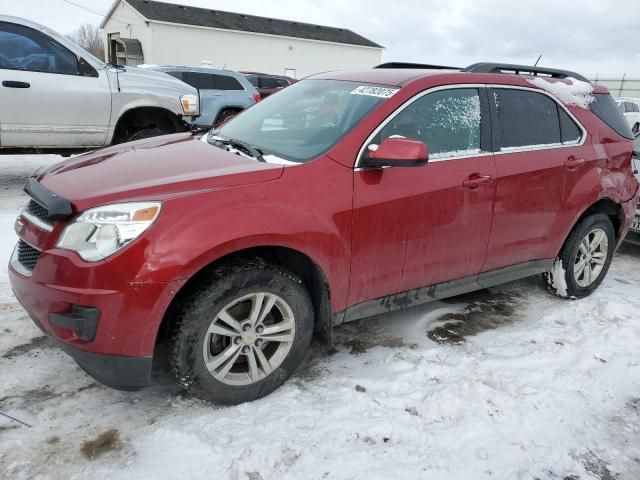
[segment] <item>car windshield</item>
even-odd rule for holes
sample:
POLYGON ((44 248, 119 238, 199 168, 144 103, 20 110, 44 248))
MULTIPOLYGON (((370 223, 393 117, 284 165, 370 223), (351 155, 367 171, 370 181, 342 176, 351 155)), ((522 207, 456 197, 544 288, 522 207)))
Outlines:
POLYGON ((266 161, 272 156, 295 162, 306 162, 318 157, 336 144, 368 113, 397 91, 397 87, 391 87, 336 80, 303 80, 260 102, 217 130, 211 132, 210 139, 216 136, 241 141, 254 147, 262 152, 266 161))

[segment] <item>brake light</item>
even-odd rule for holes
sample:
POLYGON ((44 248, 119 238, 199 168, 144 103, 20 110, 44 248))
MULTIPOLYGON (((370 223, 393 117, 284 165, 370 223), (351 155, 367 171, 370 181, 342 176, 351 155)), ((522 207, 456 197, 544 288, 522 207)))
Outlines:
POLYGON ((257 92, 253 94, 253 97, 256 102, 256 103, 260 101, 261 99, 261 95, 257 92))

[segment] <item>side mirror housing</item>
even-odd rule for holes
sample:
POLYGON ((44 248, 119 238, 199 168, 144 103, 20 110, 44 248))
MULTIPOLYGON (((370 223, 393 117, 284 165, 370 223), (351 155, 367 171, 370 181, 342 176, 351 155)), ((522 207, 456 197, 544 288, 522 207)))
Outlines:
POLYGON ((406 167, 416 167, 425 165, 428 160, 428 150, 426 144, 421 141, 409 139, 402 137, 390 137, 382 141, 379 146, 371 145, 368 146, 368 158, 362 160, 360 166, 364 168, 379 168, 391 166, 406 167))

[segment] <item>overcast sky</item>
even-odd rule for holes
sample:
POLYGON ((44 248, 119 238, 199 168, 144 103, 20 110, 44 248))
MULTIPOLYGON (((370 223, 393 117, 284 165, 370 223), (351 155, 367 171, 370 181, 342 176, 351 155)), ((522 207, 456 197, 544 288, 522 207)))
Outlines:
MULTIPOLYGON (((640 78, 640 0, 386 0, 280 0, 265 2, 246 0, 182 0, 170 2, 189 5, 348 28, 386 47, 383 57, 385 61, 398 60, 464 66, 480 61, 494 61, 533 64, 539 54, 543 55, 540 65, 571 69, 592 78, 620 78, 625 72, 628 77, 640 78)), ((68 33, 85 21, 98 25, 103 17, 59 0, 0 0, 0 13, 24 17, 46 25, 62 33, 68 33)), ((70 0, 101 14, 107 13, 113 0, 70 0)))

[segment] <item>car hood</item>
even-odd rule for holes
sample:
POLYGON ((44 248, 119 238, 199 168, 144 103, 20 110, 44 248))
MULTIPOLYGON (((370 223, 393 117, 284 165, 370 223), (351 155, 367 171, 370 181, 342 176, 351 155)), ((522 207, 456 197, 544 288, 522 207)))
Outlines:
POLYGON ((193 192, 259 183, 278 179, 282 174, 283 166, 260 162, 254 159, 232 154, 199 140, 191 134, 176 134, 119 145, 80 155, 55 165, 44 172, 36 172, 36 177, 42 185, 56 194, 69 200, 77 211, 103 204, 140 199, 164 199, 193 192))
MULTIPOLYGON (((153 92, 153 88, 175 91, 178 95, 191 94, 199 94, 197 89, 165 73, 149 69, 133 67, 121 67, 117 72, 117 82, 119 83, 121 90, 135 90, 139 88, 147 92, 153 92)), ((112 75, 116 75, 116 69, 110 69, 112 75)))

